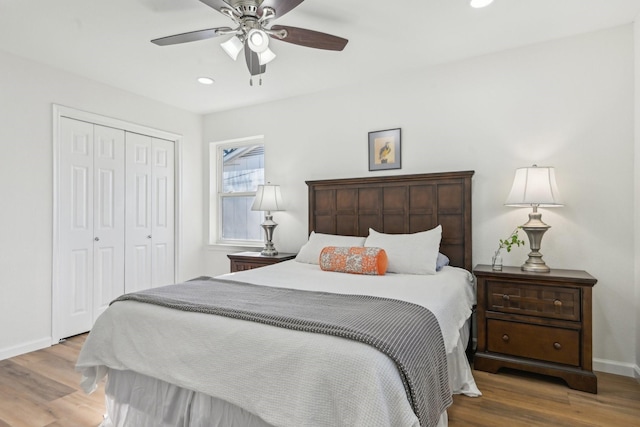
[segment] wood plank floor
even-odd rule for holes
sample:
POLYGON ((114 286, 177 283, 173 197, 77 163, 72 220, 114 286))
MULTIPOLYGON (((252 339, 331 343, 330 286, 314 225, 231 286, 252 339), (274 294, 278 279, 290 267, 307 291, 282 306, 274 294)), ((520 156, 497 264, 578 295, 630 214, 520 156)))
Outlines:
MULTIPOLYGON (((483 395, 480 399, 463 396, 455 396, 453 405, 449 410, 450 427, 475 426, 482 427, 555 426, 579 427, 586 426, 640 426, 640 383, 635 379, 597 372, 599 383, 599 393, 595 395, 569 389, 561 381, 532 375, 510 372, 497 375, 474 371, 474 376, 483 395)), ((104 392, 102 386, 90 396, 79 390, 80 375, 74 371, 74 364, 86 336, 80 335, 50 348, 9 359, 0 362, 0 427, 95 427, 100 424, 104 410, 104 392)))
POLYGON ((525 426, 583 427, 590 426, 599 427, 640 426, 640 383, 632 378, 597 372, 598 382, 598 395, 569 389, 562 380, 518 372, 501 372, 497 375, 473 370, 477 385, 484 395, 479 398, 469 398, 465 396, 454 396, 454 404, 448 409, 450 426, 514 427, 525 426))
POLYGON ((96 427, 102 422, 104 410, 104 390, 102 386, 91 395, 86 395, 79 387, 80 376, 73 367, 86 336, 81 335, 49 348, 5 360, 0 361, 0 427, 96 427))

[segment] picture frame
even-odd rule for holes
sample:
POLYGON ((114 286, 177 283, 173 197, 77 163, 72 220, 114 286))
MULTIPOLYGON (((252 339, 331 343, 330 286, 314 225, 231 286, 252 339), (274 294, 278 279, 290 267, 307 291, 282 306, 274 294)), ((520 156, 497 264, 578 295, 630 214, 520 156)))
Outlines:
POLYGON ((387 170, 394 169, 401 169, 401 128, 369 132, 368 137, 368 145, 369 171, 387 170))

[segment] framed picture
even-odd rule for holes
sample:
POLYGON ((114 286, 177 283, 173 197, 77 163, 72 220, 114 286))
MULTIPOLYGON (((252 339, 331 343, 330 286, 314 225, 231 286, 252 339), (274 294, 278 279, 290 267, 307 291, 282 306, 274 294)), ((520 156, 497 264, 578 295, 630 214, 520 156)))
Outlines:
POLYGON ((399 128, 387 130, 369 132, 368 136, 369 158, 369 171, 396 169, 401 169, 401 130, 399 128))

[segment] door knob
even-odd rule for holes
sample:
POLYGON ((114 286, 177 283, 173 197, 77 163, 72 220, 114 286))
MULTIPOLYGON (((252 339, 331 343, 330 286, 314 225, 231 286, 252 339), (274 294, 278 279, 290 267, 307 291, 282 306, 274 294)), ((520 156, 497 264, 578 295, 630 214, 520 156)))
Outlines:
POLYGON ((95 237, 94 239, 96 242, 100 240, 99 237, 95 237))

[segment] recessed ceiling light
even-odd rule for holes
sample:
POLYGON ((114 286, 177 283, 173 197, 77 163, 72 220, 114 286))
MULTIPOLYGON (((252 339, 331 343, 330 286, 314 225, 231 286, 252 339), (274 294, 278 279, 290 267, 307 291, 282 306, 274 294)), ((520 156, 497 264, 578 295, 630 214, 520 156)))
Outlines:
POLYGON ((196 80, 200 83, 206 85, 210 85, 214 83, 214 81, 212 78, 206 77, 200 77, 196 80))
POLYGON ((487 6, 493 2, 493 0, 471 0, 471 4, 470 2, 471 7, 476 8, 482 8, 487 6))

